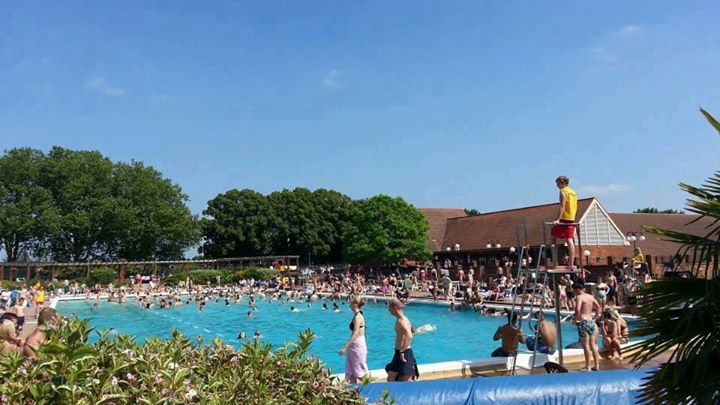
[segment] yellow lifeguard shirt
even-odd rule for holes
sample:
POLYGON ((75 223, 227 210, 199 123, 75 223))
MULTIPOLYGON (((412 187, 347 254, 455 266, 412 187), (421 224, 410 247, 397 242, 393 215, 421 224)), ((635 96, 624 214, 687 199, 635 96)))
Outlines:
POLYGON ((39 290, 36 295, 36 299, 37 301, 44 302, 45 297, 45 293, 44 290, 39 290))
POLYGON ((644 255, 642 253, 638 253, 632 257, 633 260, 637 262, 644 262, 644 255))
POLYGON ((562 213, 561 220, 575 221, 576 214, 577 210, 577 195, 575 191, 568 186, 561 188, 560 190, 566 201, 564 209, 562 213))

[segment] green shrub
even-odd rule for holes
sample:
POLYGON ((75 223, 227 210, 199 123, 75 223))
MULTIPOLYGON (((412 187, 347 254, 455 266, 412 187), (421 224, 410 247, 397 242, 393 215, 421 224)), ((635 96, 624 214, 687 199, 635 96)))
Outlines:
POLYGON ((0 394, 4 403, 19 404, 98 404, 103 403, 126 404, 179 404, 192 403, 215 404, 364 404, 364 399, 355 388, 342 383, 336 383, 319 360, 307 354, 314 335, 309 330, 299 334, 299 340, 274 351, 269 344, 252 342, 237 351, 217 338, 205 345, 199 337, 195 343, 174 330, 171 339, 150 338, 143 344, 137 344, 132 337, 124 335, 111 336, 105 331, 101 332, 96 343, 88 344, 88 337, 92 332, 87 321, 72 320, 59 331, 51 331, 48 342, 39 348, 36 360, 26 366, 21 356, 13 353, 0 358, 0 394))
POLYGON ((85 278, 88 270, 84 267, 61 267, 57 269, 56 276, 57 280, 62 280, 66 279, 71 280, 79 278, 85 278))
POLYGON ((220 276, 222 285, 233 284, 244 279, 268 280, 281 274, 278 270, 254 267, 249 267, 239 271, 233 271, 229 269, 215 270, 194 270, 186 273, 178 272, 172 274, 163 280, 164 284, 169 285, 176 285, 181 282, 185 282, 188 277, 192 280, 194 284, 207 284, 209 281, 212 285, 217 283, 216 277, 220 276))
POLYGON ((0 287, 3 289, 7 290, 11 290, 20 286, 24 284, 25 283, 19 283, 14 281, 8 280, 4 280, 0 281, 0 287))
POLYGON ((97 284, 106 285, 115 281, 117 275, 114 269, 106 267, 99 267, 91 270, 89 281, 92 284, 97 284))
POLYGON ((181 282, 185 282, 188 277, 195 285, 204 285, 208 283, 213 284, 217 284, 217 276, 220 276, 222 282, 223 275, 221 271, 208 269, 209 270, 194 270, 186 273, 178 272, 172 274, 163 280, 164 284, 169 285, 176 285, 181 282))
POLYGON ((251 267, 247 267, 240 272, 240 276, 244 279, 267 280, 272 279, 270 278, 278 276, 282 273, 278 270, 266 268, 251 267))
POLYGON ((222 283, 225 285, 233 284, 239 281, 238 274, 238 272, 235 272, 227 269, 223 269, 222 271, 221 269, 222 275, 222 283))

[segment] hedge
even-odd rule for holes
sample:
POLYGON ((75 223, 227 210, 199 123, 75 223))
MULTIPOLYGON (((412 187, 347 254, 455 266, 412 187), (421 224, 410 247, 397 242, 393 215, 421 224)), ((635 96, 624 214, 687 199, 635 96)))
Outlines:
POLYGON ((243 279, 268 280, 281 274, 279 270, 253 267, 248 267, 242 270, 232 271, 227 269, 217 270, 196 270, 185 273, 181 272, 177 272, 172 274, 162 281, 167 285, 176 285, 181 282, 185 282, 188 277, 194 284, 203 285, 208 283, 213 284, 217 284, 217 276, 220 276, 222 284, 233 284, 243 279))
POLYGON ((72 320, 59 330, 49 332, 49 340, 39 348, 36 360, 27 365, 21 355, 13 353, 0 357, 0 397, 5 404, 190 404, 364 404, 364 399, 354 387, 334 381, 318 359, 307 354, 314 335, 310 330, 300 333, 298 343, 290 343, 274 351, 269 344, 252 341, 237 350, 218 339, 206 343, 199 337, 193 341, 174 330, 170 339, 150 338, 143 344, 135 343, 134 337, 120 334, 112 336, 106 331, 99 332, 96 343, 88 343, 88 338, 93 331, 88 325, 88 320, 72 320))
POLYGON ((111 268, 105 267, 99 267, 101 268, 92 269, 90 275, 89 282, 92 284, 97 284, 106 285, 112 283, 117 278, 117 274, 115 270, 111 268))
POLYGON ((217 284, 217 277, 219 276, 223 279, 223 273, 219 270, 194 270, 186 273, 178 272, 172 274, 164 279, 164 283, 170 285, 175 285, 185 281, 188 277, 195 285, 204 285, 208 283, 213 284, 217 284))

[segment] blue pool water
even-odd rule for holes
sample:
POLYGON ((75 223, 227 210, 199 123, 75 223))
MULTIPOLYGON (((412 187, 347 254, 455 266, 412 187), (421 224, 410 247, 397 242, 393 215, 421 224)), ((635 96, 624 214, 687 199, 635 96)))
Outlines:
MULTIPOLYGON (((92 309, 92 302, 80 301, 59 302, 57 309, 66 316, 74 313, 80 318, 92 318, 91 325, 100 328, 115 328, 121 333, 134 334, 138 339, 152 336, 169 337, 172 329, 176 328, 189 337, 200 335, 209 338, 216 336, 237 347, 241 346, 243 342, 236 339, 239 332, 244 330, 251 337, 255 330, 259 330, 263 341, 276 345, 281 345, 296 338, 300 331, 310 328, 317 336, 311 347, 311 353, 318 356, 335 372, 341 373, 344 369, 344 358, 336 353, 343 346, 350 334, 349 325, 353 315, 348 306, 338 301, 341 311, 333 313, 331 301, 327 300, 328 310, 322 310, 322 301, 316 301, 310 309, 304 304, 257 301, 257 310, 250 319, 246 315, 249 309, 246 298, 242 303, 225 306, 222 300, 218 303, 209 301, 204 312, 198 311, 197 305, 191 304, 165 309, 142 309, 132 301, 124 304, 99 302, 99 309, 92 309), (295 314, 290 311, 290 304, 295 306, 301 311, 295 314)), ((469 360, 489 357, 499 342, 493 342, 492 337, 498 326, 507 322, 505 317, 496 318, 484 317, 472 311, 462 311, 450 312, 446 306, 416 303, 410 303, 404 311, 415 327, 430 322, 437 326, 437 332, 423 335, 416 335, 412 344, 419 364, 456 360, 469 360)), ((394 354, 394 318, 390 315, 384 303, 367 303, 363 309, 366 320, 366 337, 368 348, 368 365, 370 369, 384 368, 394 354)), ((563 341, 565 345, 577 340, 577 333, 573 324, 564 324, 563 329, 563 341)), ((523 329, 529 334, 528 323, 524 321, 523 329)))

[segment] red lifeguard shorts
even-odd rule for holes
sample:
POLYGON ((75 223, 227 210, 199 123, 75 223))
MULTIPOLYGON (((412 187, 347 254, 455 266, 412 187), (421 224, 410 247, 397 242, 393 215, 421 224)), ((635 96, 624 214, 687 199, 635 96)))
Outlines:
POLYGON ((573 223, 574 221, 565 220, 561 220, 559 224, 553 226, 551 230, 551 235, 556 238, 561 239, 569 239, 574 238, 575 234, 575 225, 566 225, 563 223, 573 223))

